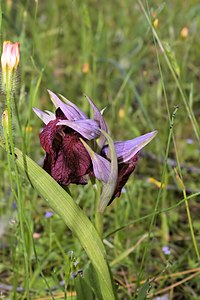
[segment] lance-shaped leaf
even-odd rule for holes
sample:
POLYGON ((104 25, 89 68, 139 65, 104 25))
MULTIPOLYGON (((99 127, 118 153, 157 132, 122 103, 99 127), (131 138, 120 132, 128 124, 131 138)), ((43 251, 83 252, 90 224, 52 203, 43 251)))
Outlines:
POLYGON ((82 139, 80 139, 83 144, 88 152, 92 161, 93 169, 94 174, 97 179, 104 182, 104 183, 108 182, 109 177, 111 168, 111 165, 109 161, 103 157, 93 151, 86 142, 82 139))
POLYGON ((66 104, 61 101, 58 96, 49 90, 48 91, 48 92, 53 103, 56 108, 60 108, 68 120, 74 120, 83 119, 83 118, 80 114, 78 110, 73 107, 74 106, 68 105, 66 104))
POLYGON ((59 125, 64 125, 69 127, 73 129, 77 132, 84 137, 89 140, 97 138, 100 134, 100 131, 98 125, 99 124, 95 121, 90 119, 87 119, 83 120, 76 120, 72 121, 66 120, 61 120, 56 124, 59 125))
MULTIPOLYGON (((108 133, 107 126, 103 117, 101 113, 97 107, 90 98, 86 95, 86 98, 92 107, 94 114, 94 120, 97 120, 98 121, 100 125, 100 129, 104 130, 107 134, 107 131, 108 133)), ((99 140, 97 143, 98 143, 99 149, 101 149, 105 143, 106 139, 104 135, 104 134, 101 133, 99 140)))
POLYGON ((92 263, 97 274, 97 277, 99 281, 99 286, 103 300, 112 300, 117 299, 117 296, 115 297, 114 287, 112 285, 111 274, 110 274, 106 259, 106 255, 104 246, 97 232, 89 219, 76 203, 56 181, 34 162, 27 156, 17 149, 15 149, 16 163, 21 171, 28 175, 28 177, 32 185, 38 192, 49 204, 52 208, 63 220, 73 233, 79 240, 82 246, 85 250, 92 263))
MULTIPOLYGON (((151 132, 135 138, 131 140, 115 142, 114 144, 117 158, 118 159, 118 163, 125 163, 129 161, 132 158, 145 146, 154 138, 157 133, 157 131, 152 131, 154 132, 151 132)), ((108 145, 107 145, 103 147, 102 152, 106 157, 110 158, 110 155, 108 145)))
POLYGON ((46 124, 47 124, 51 121, 56 119, 56 117, 53 113, 49 112, 48 111, 44 112, 37 108, 33 108, 33 110, 38 117, 46 124))

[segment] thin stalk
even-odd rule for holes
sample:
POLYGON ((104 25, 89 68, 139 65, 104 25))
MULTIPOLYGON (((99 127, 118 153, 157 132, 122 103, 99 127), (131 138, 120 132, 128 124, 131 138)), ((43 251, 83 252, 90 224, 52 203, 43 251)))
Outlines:
POLYGON ((100 189, 99 185, 96 189, 96 185, 94 189, 95 193, 95 199, 96 197, 95 207, 95 227, 98 233, 102 240, 103 234, 103 214, 104 216, 103 212, 99 212, 98 208, 100 199, 100 189))
POLYGON ((11 82, 7 81, 8 83, 6 87, 6 99, 8 115, 8 132, 7 136, 8 138, 7 145, 7 149, 9 164, 8 162, 9 167, 10 175, 12 190, 14 190, 14 186, 11 168, 13 164, 14 170, 17 189, 17 193, 14 193, 16 199, 18 212, 19 222, 23 251, 24 262, 25 272, 25 291, 27 299, 31 299, 29 297, 29 280, 28 276, 29 272, 28 265, 28 260, 25 242, 25 234, 24 225, 23 218, 24 220, 23 211, 23 207, 22 194, 21 183, 19 177, 18 169, 15 163, 15 159, 14 144, 12 128, 12 107, 11 109, 12 101, 12 92, 10 87, 10 83, 11 82))
POLYGON ((188 218, 190 230, 191 231, 191 235, 194 247, 197 257, 198 261, 200 258, 200 256, 196 240, 194 232, 193 223, 192 225, 192 220, 190 212, 190 210, 188 202, 185 187, 183 190, 183 195, 185 200, 185 204, 188 218))
POLYGON ((139 271, 137 284, 139 284, 141 277, 143 268, 147 254, 147 252, 149 248, 149 244, 153 228, 156 218, 156 213, 157 213, 161 197, 163 188, 163 185, 165 181, 166 172, 167 168, 167 160, 169 152, 171 140, 172 138, 173 128, 174 120, 178 107, 176 107, 172 115, 171 119, 169 132, 166 150, 165 157, 165 162, 163 168, 161 180, 161 187, 159 190, 154 210, 154 215, 153 213, 151 221, 150 223, 148 237, 147 241, 145 245, 144 251, 141 262, 139 271))
POLYGON ((143 221, 155 215, 155 216, 159 215, 163 213, 169 212, 177 208, 183 204, 183 202, 184 204, 186 199, 187 201, 196 197, 200 195, 200 191, 189 196, 185 199, 184 198, 180 200, 180 201, 173 205, 167 208, 160 210, 155 211, 157 212, 153 212, 144 216, 134 220, 124 225, 117 228, 113 231, 108 233, 108 234, 104 236, 104 239, 106 239, 111 236, 115 234, 115 233, 125 229, 132 225, 143 221))
POLYGON ((195 134, 198 141, 199 143, 200 141, 200 131, 198 123, 195 117, 193 112, 188 103, 187 97, 184 90, 183 89, 181 82, 176 73, 167 54, 165 49, 156 31, 153 26, 149 17, 141 1, 142 0, 138 0, 138 2, 144 14, 146 19, 152 30, 154 36, 157 41, 160 48, 164 56, 165 60, 172 75, 176 83, 177 87, 179 91, 190 120, 195 134))
POLYGON ((7 130, 4 129, 6 128, 3 129, 4 133, 5 143, 7 155, 8 170, 9 174, 9 178, 11 186, 11 189, 13 194, 15 198, 17 197, 14 186, 12 172, 11 162, 10 158, 10 154, 9 139, 7 130))
POLYGON ((99 210, 96 210, 95 219, 95 225, 96 229, 99 234, 99 235, 102 239, 103 233, 103 226, 104 228, 103 223, 103 215, 104 215, 103 213, 98 211, 99 210))
POLYGON ((185 200, 186 210, 188 218, 189 225, 191 233, 191 235, 194 247, 197 257, 198 261, 200 258, 199 252, 195 236, 192 222, 192 218, 191 217, 189 205, 186 193, 186 189, 182 178, 181 169, 178 153, 178 151, 175 139, 173 136, 174 147, 176 155, 177 165, 178 170, 179 174, 177 172, 175 168, 175 170, 177 181, 178 182, 183 193, 183 196, 185 200), (179 175, 180 173, 180 177, 179 175))

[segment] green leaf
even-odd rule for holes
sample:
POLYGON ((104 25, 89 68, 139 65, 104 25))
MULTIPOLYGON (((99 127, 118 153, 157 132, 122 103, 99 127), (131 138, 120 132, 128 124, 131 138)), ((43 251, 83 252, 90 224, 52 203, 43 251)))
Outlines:
POLYGON ((75 278, 75 287, 77 295, 77 300, 92 300, 94 299, 94 295, 91 289, 91 287, 86 281, 84 277, 77 276, 79 277, 75 278))
POLYGON ((103 130, 100 131, 105 135, 105 136, 108 142, 109 148, 109 154, 111 161, 111 169, 108 181, 103 187, 102 191, 98 208, 98 211, 102 213, 104 211, 112 197, 115 190, 116 185, 118 176, 118 164, 115 150, 114 143, 111 137, 103 130))
POLYGON ((92 264, 90 263, 89 263, 84 270, 84 277, 86 281, 91 288, 93 292, 97 298, 99 300, 103 300, 99 284, 97 279, 97 275, 95 270, 92 264))
POLYGON ((33 186, 38 192, 49 204, 52 208, 63 220, 73 233, 76 235, 91 261, 97 274, 101 293, 104 300, 111 300, 115 299, 111 277, 106 259, 106 255, 104 246, 95 228, 89 219, 72 198, 49 174, 40 167, 31 159, 27 156, 24 156, 19 149, 15 149, 16 161, 18 166, 23 172, 27 174, 30 181, 33 186))
POLYGON ((144 283, 140 289, 137 297, 136 300, 143 300, 147 299, 147 296, 150 288, 150 284, 149 281, 146 281, 146 283, 144 283))

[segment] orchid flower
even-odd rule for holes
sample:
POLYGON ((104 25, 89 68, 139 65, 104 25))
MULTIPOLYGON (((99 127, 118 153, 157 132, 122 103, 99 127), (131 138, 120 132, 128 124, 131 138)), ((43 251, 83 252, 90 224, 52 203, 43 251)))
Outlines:
MULTIPOLYGON (((131 140, 114 142, 114 145, 118 163, 118 176, 115 190, 108 204, 108 205, 117 197, 121 196, 121 191, 124 185, 125 185, 136 166, 137 162, 139 158, 139 151, 145 146, 154 138, 158 131, 154 131, 138 137, 131 140)), ((93 168, 95 177, 100 180, 104 182, 104 183, 108 181, 111 166, 108 165, 108 162, 110 162, 110 158, 109 149, 108 145, 105 145, 102 149, 100 155, 92 155, 90 150, 88 152, 92 160, 93 168), (104 173, 104 177, 102 177, 102 173, 104 173)))
POLYGON ((48 91, 51 99, 56 109, 55 115, 49 111, 43 112, 36 108, 33 109, 37 115, 46 125, 40 134, 40 141, 41 145, 46 152, 46 156, 44 162, 44 169, 58 182, 63 185, 69 185, 70 183, 83 184, 87 183, 86 175, 92 171, 92 166, 91 159, 86 149, 80 140, 80 138, 87 141, 96 139, 100 136, 101 123, 100 125, 101 113, 97 108, 93 106, 95 113, 95 119, 89 119, 75 104, 64 98, 65 103, 56 95, 52 92, 48 91))
MULTIPOLYGON (((89 97, 86 97, 94 112, 93 119, 89 119, 76 105, 61 95, 60 98, 52 92, 48 91, 51 99, 56 109, 55 115, 48 111, 43 112, 36 108, 32 109, 45 124, 44 130, 40 133, 40 141, 41 145, 46 152, 46 156, 44 162, 44 169, 59 183, 63 185, 69 185, 70 183, 83 184, 87 183, 87 175, 93 176, 103 182, 107 197, 106 203, 110 204, 115 198, 120 196, 122 188, 126 183, 136 166, 139 156, 139 151, 151 141, 158 132, 155 131, 145 134, 130 140, 113 142, 107 133, 107 126, 100 111, 89 97), (91 149, 88 143, 91 140, 97 141, 98 147, 98 153, 91 149), (111 147, 111 154, 109 145, 105 145, 106 139, 111 147)), ((103 207, 105 207, 105 197, 101 197, 104 201, 103 207)))

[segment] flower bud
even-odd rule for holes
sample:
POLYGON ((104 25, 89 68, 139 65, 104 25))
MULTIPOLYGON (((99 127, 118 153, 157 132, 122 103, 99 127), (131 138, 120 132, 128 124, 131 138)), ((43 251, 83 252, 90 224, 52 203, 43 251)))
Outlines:
POLYGON ((85 74, 89 73, 90 67, 88 63, 84 63, 82 66, 82 72, 85 74))
POLYGON ((157 29, 159 24, 159 21, 157 17, 153 22, 153 25, 155 29, 157 29))
POLYGON ((180 35, 182 39, 186 39, 188 37, 189 33, 189 28, 187 27, 183 27, 180 33, 180 35))
POLYGON ((16 71, 19 63, 20 57, 20 45, 17 41, 17 43, 13 43, 9 41, 4 41, 3 46, 3 52, 1 57, 2 77, 2 87, 3 91, 7 90, 8 89, 11 91, 13 91, 15 87, 16 79, 16 71))
POLYGON ((20 55, 20 44, 18 43, 12 43, 9 41, 4 41, 3 46, 3 52, 1 58, 1 63, 3 72, 7 67, 10 70, 17 69, 17 67, 19 63, 20 55))

